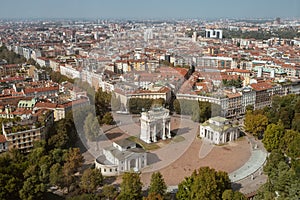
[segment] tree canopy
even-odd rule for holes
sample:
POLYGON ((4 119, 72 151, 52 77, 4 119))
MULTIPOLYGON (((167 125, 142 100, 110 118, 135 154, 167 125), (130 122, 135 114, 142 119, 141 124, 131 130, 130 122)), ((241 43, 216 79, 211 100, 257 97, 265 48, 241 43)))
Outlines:
POLYGON ((6 60, 8 64, 21 64, 26 62, 26 61, 25 57, 22 56, 15 53, 16 52, 10 51, 8 50, 6 46, 1 46, 0 49, 0 60, 4 59, 6 60))
POLYGON ((140 180, 140 177, 138 173, 129 172, 125 172, 122 177, 122 182, 120 186, 121 190, 121 191, 118 197, 119 200, 138 200, 142 199, 142 184, 140 180))
POLYGON ((230 180, 226 172, 219 171, 215 171, 215 170, 208 167, 201 167, 198 171, 194 171, 190 177, 186 177, 184 181, 181 182, 178 186, 178 191, 176 195, 177 199, 182 200, 194 199, 205 200, 216 199, 216 200, 220 199, 221 200, 223 192, 228 189, 231 189, 230 180))
POLYGON ((268 118, 264 115, 260 113, 255 113, 254 111, 248 110, 250 111, 247 111, 244 122, 245 127, 245 131, 254 135, 254 136, 261 137, 263 134, 268 124, 268 118))
POLYGON ((163 178, 162 174, 159 172, 154 172, 151 176, 150 186, 149 190, 149 194, 157 194, 155 195, 159 194, 162 198, 166 193, 166 191, 167 187, 163 178))
POLYGON ((280 145, 280 143, 284 135, 285 129, 284 131, 284 127, 281 121, 277 124, 269 124, 266 129, 264 133, 263 139, 262 141, 267 151, 271 152, 272 150, 279 149, 280 145))
POLYGON ((79 185, 82 190, 88 193, 94 193, 97 189, 97 188, 103 184, 103 178, 102 174, 99 169, 86 169, 83 174, 81 178, 80 184, 79 185))
POLYGON ((173 105, 174 109, 177 114, 187 115, 191 115, 193 121, 202 123, 208 119, 213 116, 217 116, 221 115, 221 108, 219 105, 207 102, 192 100, 181 99, 178 99, 174 100, 173 105))

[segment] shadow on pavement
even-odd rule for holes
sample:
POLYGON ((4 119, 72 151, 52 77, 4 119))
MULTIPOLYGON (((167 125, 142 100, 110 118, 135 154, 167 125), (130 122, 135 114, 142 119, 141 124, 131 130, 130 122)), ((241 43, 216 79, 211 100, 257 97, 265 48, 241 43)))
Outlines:
POLYGON ((147 153, 147 165, 150 165, 158 162, 161 161, 157 155, 153 153, 147 153))
POLYGON ((177 135, 182 135, 188 133, 191 129, 188 127, 184 127, 186 128, 179 128, 171 130, 171 136, 173 137, 177 135))
POLYGON ((109 140, 112 140, 122 136, 124 134, 120 132, 115 132, 113 133, 107 133, 106 136, 109 140))
POLYGON ((239 183, 232 182, 231 185, 233 190, 235 191, 239 191, 242 187, 243 186, 239 183))

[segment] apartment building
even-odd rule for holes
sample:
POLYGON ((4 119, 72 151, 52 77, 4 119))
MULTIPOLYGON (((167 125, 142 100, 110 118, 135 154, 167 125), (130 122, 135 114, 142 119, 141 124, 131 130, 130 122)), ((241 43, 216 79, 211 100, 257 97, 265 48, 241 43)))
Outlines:
POLYGON ((2 131, 7 141, 8 145, 8 149, 18 149, 22 152, 29 152, 33 148, 34 142, 42 140, 46 138, 48 133, 49 127, 51 127, 53 123, 53 111, 45 110, 40 110, 32 115, 32 117, 26 120, 17 121, 13 121, 5 123, 3 123, 2 127, 2 131))

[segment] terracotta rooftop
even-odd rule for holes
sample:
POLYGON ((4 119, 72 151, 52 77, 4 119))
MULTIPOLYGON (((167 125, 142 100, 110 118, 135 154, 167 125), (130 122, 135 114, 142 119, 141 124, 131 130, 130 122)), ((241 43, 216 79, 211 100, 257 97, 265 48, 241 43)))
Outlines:
POLYGON ((256 83, 251 84, 251 87, 254 89, 252 90, 260 91, 267 90, 272 88, 272 84, 269 82, 265 82, 266 81, 262 82, 256 83))
POLYGON ((0 135, 0 143, 5 143, 7 141, 4 135, 0 135))

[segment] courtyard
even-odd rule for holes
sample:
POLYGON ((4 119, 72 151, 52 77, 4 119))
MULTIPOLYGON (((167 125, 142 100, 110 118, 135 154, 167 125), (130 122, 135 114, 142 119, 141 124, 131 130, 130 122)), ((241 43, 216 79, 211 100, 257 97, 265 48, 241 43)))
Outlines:
MULTIPOLYGON (((154 145, 159 147, 148 151, 148 166, 142 169, 141 179, 145 187, 149 186, 151 174, 156 171, 161 171, 168 186, 177 185, 187 176, 190 176, 193 171, 203 166, 208 166, 213 168, 231 173, 239 169, 248 161, 251 156, 251 145, 246 137, 242 137, 235 141, 222 145, 213 145, 205 140, 198 137, 199 131, 199 123, 195 123, 188 117, 177 115, 171 116, 171 129, 173 137, 174 138, 163 141, 161 140, 154 144, 154 145)), ((98 149, 93 142, 88 143, 89 147, 89 151, 86 154, 90 153, 94 156, 85 156, 88 160, 85 162, 93 163, 93 157, 101 155, 101 149, 109 145, 114 141, 128 137, 134 137, 138 138, 140 133, 139 117, 138 116, 114 114, 115 120, 116 118, 118 122, 117 126, 103 127, 104 136, 98 142, 98 149)))

